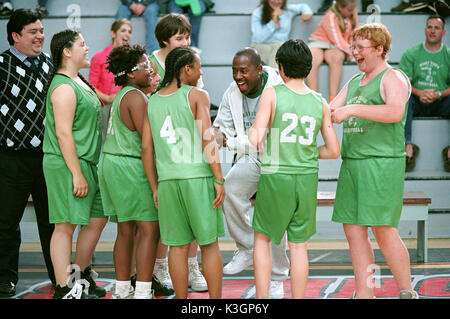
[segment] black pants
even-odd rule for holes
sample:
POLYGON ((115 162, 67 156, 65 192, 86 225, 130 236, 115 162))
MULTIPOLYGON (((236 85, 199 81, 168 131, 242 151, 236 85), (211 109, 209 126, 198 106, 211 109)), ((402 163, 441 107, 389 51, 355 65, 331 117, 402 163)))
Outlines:
POLYGON ((48 203, 47 192, 43 171, 42 164, 43 157, 42 153, 34 152, 0 150, 0 282, 12 282, 16 284, 18 281, 18 273, 19 251, 21 240, 20 224, 30 193, 32 197, 35 210, 42 251, 50 280, 55 283, 54 272, 50 254, 50 242, 54 229, 54 225, 49 223, 48 203))

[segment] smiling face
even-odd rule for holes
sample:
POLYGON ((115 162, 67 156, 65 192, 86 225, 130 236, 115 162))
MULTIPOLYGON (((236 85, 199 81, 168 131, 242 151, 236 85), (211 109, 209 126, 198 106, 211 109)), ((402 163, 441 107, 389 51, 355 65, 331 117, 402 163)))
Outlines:
POLYGON ((378 59, 381 55, 378 49, 372 44, 370 40, 361 38, 356 38, 352 44, 352 54, 360 70, 364 72, 367 72, 377 65, 378 59))
POLYGON ((282 8, 283 4, 284 4, 285 0, 268 0, 268 2, 269 6, 273 9, 278 9, 282 8))
POLYGON ((152 74, 152 70, 149 59, 148 59, 147 55, 144 54, 139 60, 138 64, 137 65, 138 69, 130 73, 134 76, 134 82, 138 87, 142 88, 146 88, 150 86, 151 86, 152 74))
POLYGON ((192 66, 187 65, 186 67, 185 65, 186 71, 186 78, 185 80, 186 84, 193 86, 197 86, 198 82, 200 78, 203 73, 201 69, 201 62, 200 57, 196 54, 194 54, 195 56, 194 62, 192 66))
POLYGON ((78 34, 75 39, 71 48, 68 48, 64 49, 64 54, 69 58, 70 58, 71 63, 75 64, 80 69, 85 67, 89 65, 88 48, 82 35, 78 34))
POLYGON ((44 29, 42 24, 40 20, 34 22, 24 26, 20 33, 13 32, 14 47, 18 50, 24 54, 28 56, 37 56, 41 54, 44 41, 44 29))
POLYGON ((164 40, 164 43, 169 52, 175 48, 180 47, 189 47, 191 43, 190 34, 177 32, 176 34, 170 37, 168 42, 164 40))
POLYGON ((132 33, 132 26, 127 23, 123 23, 119 28, 117 31, 111 31, 111 36, 113 40, 113 47, 116 47, 129 43, 132 33))
POLYGON ((252 63, 250 57, 246 55, 238 55, 234 57, 232 65, 233 78, 242 94, 247 95, 255 93, 261 88, 261 78, 262 66, 255 67, 252 63))

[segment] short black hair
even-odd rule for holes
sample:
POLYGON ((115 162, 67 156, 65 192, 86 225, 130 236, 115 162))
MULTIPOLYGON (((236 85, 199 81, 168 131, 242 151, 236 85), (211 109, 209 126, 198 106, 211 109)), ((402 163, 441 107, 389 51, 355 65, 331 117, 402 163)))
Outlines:
POLYGON ((131 69, 138 64, 142 56, 146 53, 146 49, 142 46, 137 44, 133 45, 128 44, 124 44, 111 50, 110 54, 107 58, 107 65, 106 69, 115 75, 114 81, 117 86, 125 86, 128 82, 127 74, 130 73, 131 69), (119 72, 124 72, 121 76, 116 76, 119 72))
POLYGON ((279 67, 283 66, 284 73, 287 77, 294 78, 306 78, 310 71, 312 66, 312 55, 310 49, 306 43, 299 39, 289 40, 283 43, 277 51, 275 59, 279 67))
POLYGON ((13 32, 20 34, 25 26, 38 20, 41 20, 42 18, 41 14, 30 10, 21 8, 21 9, 14 10, 7 24, 7 38, 10 45, 14 45, 14 41, 12 35, 13 32))
POLYGON ((429 20, 434 19, 439 19, 441 20, 443 24, 443 28, 445 28, 445 20, 442 16, 437 14, 435 14, 428 16, 428 17, 426 21, 427 24, 429 20))
POLYGON ((249 47, 245 47, 237 52, 234 57, 239 56, 247 56, 254 67, 257 68, 262 63, 260 55, 257 51, 256 49, 249 47))

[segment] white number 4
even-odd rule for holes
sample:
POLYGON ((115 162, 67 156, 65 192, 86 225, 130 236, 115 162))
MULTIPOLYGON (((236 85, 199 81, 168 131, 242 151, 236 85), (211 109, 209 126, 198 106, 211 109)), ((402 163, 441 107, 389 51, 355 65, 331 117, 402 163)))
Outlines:
POLYGON ((168 115, 165 120, 162 127, 161 128, 160 133, 160 137, 163 138, 167 138, 167 143, 170 144, 175 144, 176 142, 176 133, 174 129, 170 115, 168 115))
MULTIPOLYGON (((282 117, 282 121, 292 121, 281 133, 280 140, 281 143, 296 143, 298 137, 294 134, 288 135, 298 126, 298 116, 293 113, 284 113, 282 117)), ((313 141, 315 125, 316 125, 316 120, 312 117, 304 115, 306 116, 302 116, 300 120, 301 124, 309 123, 309 127, 305 128, 305 133, 307 134, 307 138, 303 137, 304 136, 299 136, 298 140, 300 144, 305 145, 311 145, 313 141)))

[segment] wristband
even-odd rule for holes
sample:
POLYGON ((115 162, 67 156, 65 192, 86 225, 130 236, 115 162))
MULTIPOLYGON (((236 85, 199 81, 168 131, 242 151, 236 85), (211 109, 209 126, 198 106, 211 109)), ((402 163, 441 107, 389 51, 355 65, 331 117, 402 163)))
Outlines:
POLYGON ((213 177, 214 181, 213 179, 214 183, 215 183, 219 185, 224 185, 225 181, 225 179, 223 179, 223 182, 220 182, 218 181, 214 178, 213 177))
POLYGON ((438 99, 442 98, 442 94, 441 91, 437 91, 438 95, 438 99))

